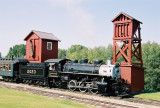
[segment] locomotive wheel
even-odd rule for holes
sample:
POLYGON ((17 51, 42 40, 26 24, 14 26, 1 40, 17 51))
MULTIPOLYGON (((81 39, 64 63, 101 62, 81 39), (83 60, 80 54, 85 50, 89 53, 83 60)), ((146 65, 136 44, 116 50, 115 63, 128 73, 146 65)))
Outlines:
POLYGON ((7 82, 10 80, 8 78, 4 78, 4 81, 7 82))
POLYGON ((79 85, 80 86, 79 91, 82 92, 86 92, 87 90, 88 89, 83 87, 86 87, 85 82, 80 82, 79 85))
POLYGON ((29 80, 29 85, 31 85, 33 81, 31 80, 29 80))
POLYGON ((13 79, 9 78, 9 82, 12 82, 12 80, 13 79))
POLYGON ((68 87, 71 91, 75 91, 76 89, 77 84, 76 80, 71 80, 68 85, 68 87))
POLYGON ((9 78, 6 78, 6 82, 9 82, 9 78))
POLYGON ((91 92, 89 93, 96 94, 98 93, 98 88, 97 81, 92 81, 90 87, 89 91, 91 92))
POLYGON ((26 84, 29 84, 29 80, 26 80, 26 84))
POLYGON ((52 81, 52 87, 56 87, 56 82, 54 78, 52 81))
POLYGON ((22 82, 25 83, 25 80, 23 78, 22 82))
POLYGON ((38 85, 39 85, 39 81, 36 81, 35 84, 38 85))

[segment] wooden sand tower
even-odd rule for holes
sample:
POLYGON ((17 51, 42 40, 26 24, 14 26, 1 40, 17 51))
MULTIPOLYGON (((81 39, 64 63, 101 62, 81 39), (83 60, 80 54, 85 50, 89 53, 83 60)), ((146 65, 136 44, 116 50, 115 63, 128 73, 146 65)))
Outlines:
POLYGON ((141 31, 140 24, 142 24, 143 23, 130 16, 122 12, 120 14, 115 17, 112 21, 114 24, 113 43, 113 64, 114 64, 120 59, 125 61, 121 63, 120 71, 121 69, 121 76, 125 81, 126 79, 127 83, 131 85, 131 90, 132 92, 144 90, 144 70, 142 67, 143 63, 142 60, 141 41, 142 41, 140 31, 141 31))

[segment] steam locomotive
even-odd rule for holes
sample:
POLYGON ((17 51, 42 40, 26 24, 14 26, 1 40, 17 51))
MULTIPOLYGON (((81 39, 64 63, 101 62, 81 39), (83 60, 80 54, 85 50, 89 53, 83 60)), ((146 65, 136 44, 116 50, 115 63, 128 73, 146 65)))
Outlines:
POLYGON ((87 92, 87 91, 94 94, 99 93, 105 94, 106 93, 110 95, 117 95, 128 94, 130 91, 130 86, 122 79, 121 79, 119 66, 121 65, 117 62, 116 65, 111 64, 110 60, 107 61, 107 64, 104 63, 103 60, 95 60, 94 63, 88 63, 88 59, 81 59, 79 63, 76 59, 71 60, 67 59, 49 59, 47 60, 43 63, 31 63, 26 59, 15 59, 11 58, 13 59, 0 59, 0 76, 2 76, 4 81, 9 82, 13 82, 29 84, 33 84, 43 86, 54 87, 67 88, 72 91, 78 90, 81 92, 87 92))

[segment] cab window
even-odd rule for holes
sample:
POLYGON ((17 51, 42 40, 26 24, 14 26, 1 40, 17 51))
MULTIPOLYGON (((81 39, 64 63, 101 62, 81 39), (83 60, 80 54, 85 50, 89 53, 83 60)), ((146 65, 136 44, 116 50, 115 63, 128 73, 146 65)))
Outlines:
POLYGON ((49 70, 52 71, 56 70, 56 68, 55 63, 50 63, 49 66, 49 70))

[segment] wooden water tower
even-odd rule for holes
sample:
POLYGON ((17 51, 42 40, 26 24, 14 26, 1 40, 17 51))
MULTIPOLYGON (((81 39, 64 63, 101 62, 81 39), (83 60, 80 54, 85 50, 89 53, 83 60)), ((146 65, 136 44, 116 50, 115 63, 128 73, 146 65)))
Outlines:
POLYGON ((121 62, 121 68, 120 66, 121 72, 121 77, 125 80, 131 85, 131 90, 132 92, 144 90, 144 70, 142 67, 143 63, 142 60, 141 41, 142 41, 141 36, 140 29, 141 31, 140 24, 142 24, 143 23, 130 16, 122 12, 120 14, 115 17, 112 21, 114 24, 113 43, 113 64, 114 64, 118 61, 123 59, 125 61, 121 62))

